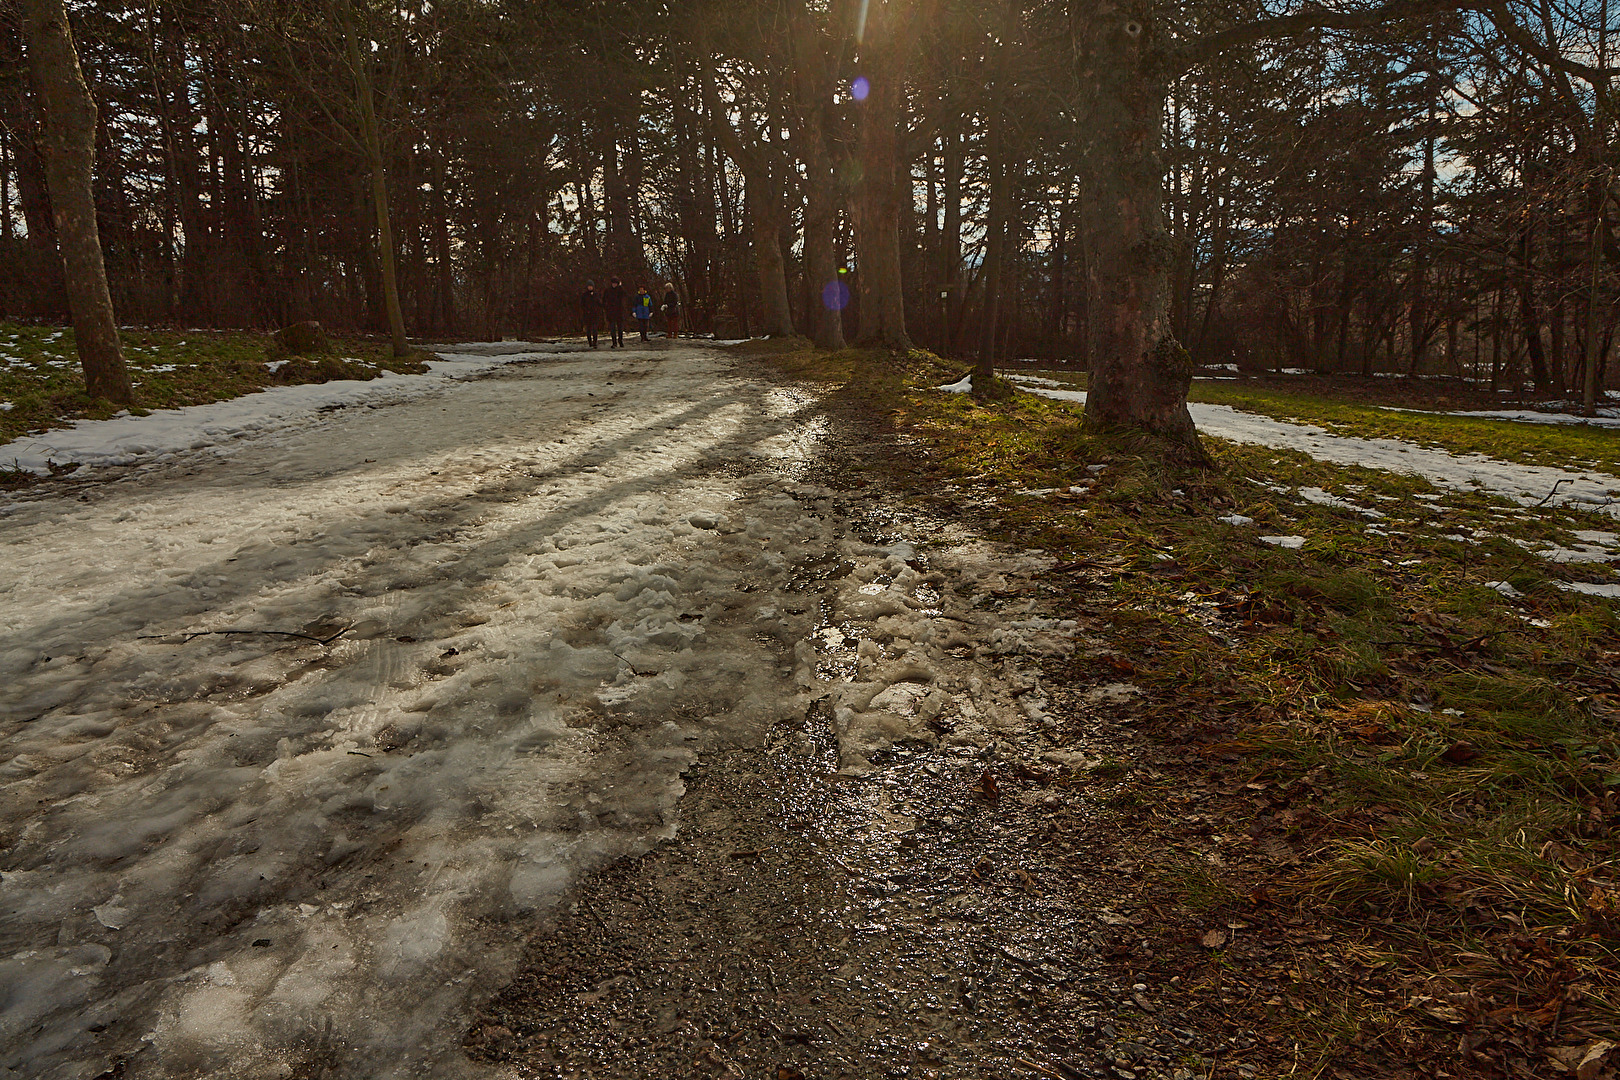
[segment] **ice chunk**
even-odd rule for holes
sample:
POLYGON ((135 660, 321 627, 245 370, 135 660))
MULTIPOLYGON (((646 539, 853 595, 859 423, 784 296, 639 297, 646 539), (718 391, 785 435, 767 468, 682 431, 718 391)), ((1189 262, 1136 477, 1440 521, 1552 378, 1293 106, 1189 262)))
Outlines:
POLYGON ((126 907, 120 905, 120 897, 116 897, 106 903, 95 907, 92 910, 100 924, 112 930, 121 930, 128 924, 130 917, 130 910, 126 907))

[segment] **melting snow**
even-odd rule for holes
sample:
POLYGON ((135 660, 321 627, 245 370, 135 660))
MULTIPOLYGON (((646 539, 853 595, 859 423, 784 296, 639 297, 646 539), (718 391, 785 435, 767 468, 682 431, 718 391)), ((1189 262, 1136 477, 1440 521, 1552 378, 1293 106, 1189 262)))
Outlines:
POLYGON ((23 437, 0 445, 0 461, 40 475, 48 474, 50 463, 76 462, 86 466, 125 465, 203 447, 219 446, 249 434, 281 427, 289 420, 351 405, 391 403, 417 397, 505 363, 536 358, 538 346, 519 344, 498 345, 459 345, 440 354, 445 358, 428 362, 428 375, 403 375, 389 371, 371 381, 346 380, 272 388, 226 401, 104 420, 80 420, 70 427, 23 437))
POLYGON ((1620 599, 1620 584, 1564 583, 1560 582, 1558 588, 1568 591, 1612 599, 1620 599))
POLYGON ((1366 508, 1331 494, 1320 488, 1314 487, 1304 487, 1299 489, 1299 495, 1307 501, 1315 504, 1347 509, 1372 519, 1384 519, 1386 515, 1376 510, 1366 508))
MULTIPOLYGON (((1188 408, 1199 430, 1213 436, 1280 449, 1299 450, 1321 460, 1418 475, 1437 485, 1464 490, 1483 490, 1526 505, 1563 504, 1620 516, 1620 478, 1595 471, 1576 472, 1543 466, 1515 464, 1476 454, 1456 454, 1389 439, 1340 436, 1313 425, 1290 423, 1220 405, 1191 403, 1188 408)), ((1035 394, 1083 404, 1087 395, 1081 391, 1055 390, 1026 382, 1029 376, 1007 376, 1035 394)))
POLYGON ((1620 428, 1620 408, 1598 408, 1596 417, 1588 417, 1570 412, 1558 412, 1531 410, 1495 410, 1438 412, 1390 406, 1378 406, 1384 410, 1427 415, 1437 415, 1554 425, 1581 425, 1605 428, 1620 428))

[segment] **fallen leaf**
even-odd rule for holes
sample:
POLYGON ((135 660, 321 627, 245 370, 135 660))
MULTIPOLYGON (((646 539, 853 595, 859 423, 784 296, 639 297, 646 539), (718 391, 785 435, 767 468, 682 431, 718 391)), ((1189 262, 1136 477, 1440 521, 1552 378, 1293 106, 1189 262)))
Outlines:
POLYGON ((1596 1080, 1613 1051, 1617 1049, 1617 1044, 1607 1040, 1598 1040, 1582 1045, 1556 1048, 1551 1051, 1553 1056, 1580 1080, 1596 1080))
POLYGON ((1440 755, 1441 759, 1450 764, 1459 765, 1466 764, 1480 757, 1480 751, 1465 739, 1454 743, 1440 755))
POLYGON ((987 770, 982 773, 979 789, 979 793, 987 800, 993 802, 997 801, 1000 796, 999 786, 993 774, 987 770))

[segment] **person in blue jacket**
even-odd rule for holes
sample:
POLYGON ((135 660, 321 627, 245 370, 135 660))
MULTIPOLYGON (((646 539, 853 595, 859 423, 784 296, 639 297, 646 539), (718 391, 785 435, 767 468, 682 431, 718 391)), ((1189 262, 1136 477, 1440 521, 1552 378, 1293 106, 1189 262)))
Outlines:
POLYGON ((647 287, 643 286, 637 288, 632 301, 632 313, 638 322, 641 340, 645 342, 650 340, 649 330, 653 314, 653 298, 647 287))

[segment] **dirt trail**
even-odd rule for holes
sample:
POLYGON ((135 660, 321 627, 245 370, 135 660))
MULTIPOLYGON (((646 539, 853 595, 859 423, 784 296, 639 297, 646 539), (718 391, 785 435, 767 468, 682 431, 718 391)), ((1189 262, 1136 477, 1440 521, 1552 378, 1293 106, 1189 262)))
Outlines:
MULTIPOLYGON (((1080 1044, 1087 1023, 1109 1047, 1121 1036, 1107 1018, 1135 993, 1099 974, 1095 953, 1112 934, 1105 897, 1031 854, 1030 835, 1084 826, 1093 811, 1063 777, 1125 736, 1103 723, 1051 761, 1057 726, 1039 669, 1095 647, 1084 627, 1048 612, 1034 579, 1050 562, 898 510, 896 492, 851 490, 849 467, 874 450, 800 391, 741 376, 716 353, 685 349, 542 355, 413 402, 336 411, 229 447, 20 500, 0 522, 12 575, 0 588, 0 942, 0 1062, 15 1075, 86 1077, 645 1075, 968 1076, 1080 1044)), ((1169 1067, 1176 1045, 1141 1050, 1169 1067)))

